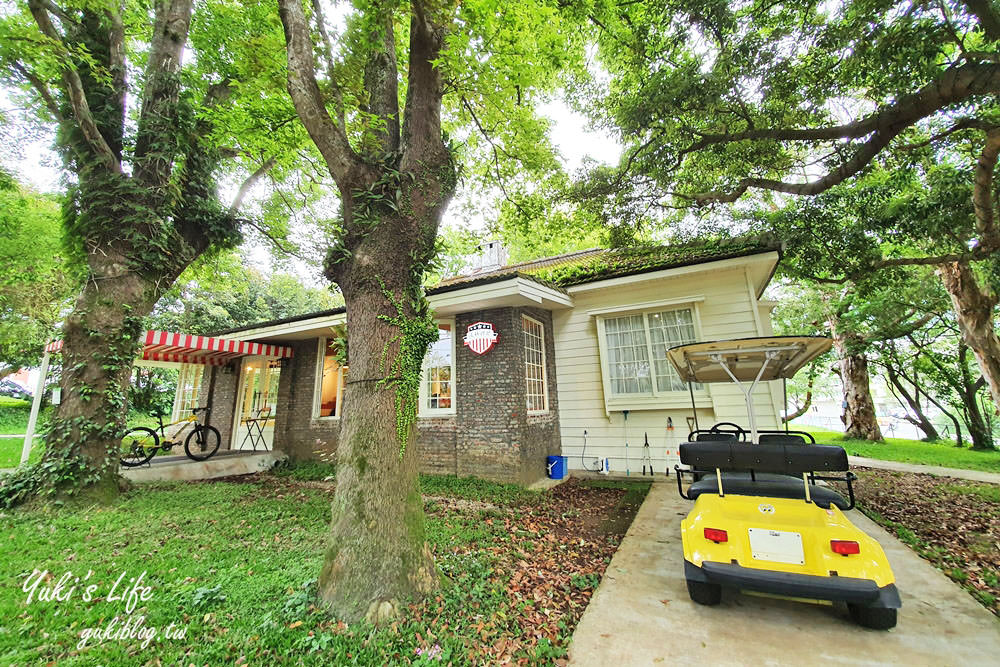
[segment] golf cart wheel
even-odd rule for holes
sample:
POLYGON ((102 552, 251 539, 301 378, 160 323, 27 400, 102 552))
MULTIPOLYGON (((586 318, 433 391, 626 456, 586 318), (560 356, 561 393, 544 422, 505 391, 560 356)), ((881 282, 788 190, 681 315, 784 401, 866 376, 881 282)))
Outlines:
POLYGON ((711 606, 719 604, 721 601, 722 590, 720 585, 704 582, 694 581, 688 578, 686 581, 689 594, 691 599, 696 603, 702 605, 711 606))
POLYGON ((887 630, 896 626, 897 622, 897 609, 891 608, 870 607, 861 605, 849 604, 848 607, 852 619, 858 624, 864 627, 877 630, 887 630))

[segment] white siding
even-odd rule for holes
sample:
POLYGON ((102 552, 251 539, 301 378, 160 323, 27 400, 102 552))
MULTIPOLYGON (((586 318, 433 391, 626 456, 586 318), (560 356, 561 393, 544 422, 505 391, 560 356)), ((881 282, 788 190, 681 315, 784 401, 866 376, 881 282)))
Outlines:
MULTIPOLYGON (((624 415, 617 404, 609 416, 606 412, 596 318, 587 311, 691 297, 701 299, 695 305, 702 340, 749 337, 770 334, 769 316, 757 305, 744 268, 740 266, 719 270, 705 264, 705 271, 605 288, 574 292, 574 307, 570 310, 552 312, 562 448, 571 469, 591 466, 594 459, 610 458, 612 472, 620 472, 629 469, 631 475, 641 475, 644 435, 648 435, 653 465, 659 476, 676 463, 679 444, 687 439, 687 417, 691 416, 690 399, 685 391, 668 408, 630 410, 627 420, 627 451, 624 415), (581 461, 584 430, 588 433, 585 459, 581 461), (669 432, 666 427, 669 416, 675 428, 669 432)), ((748 427, 744 396, 736 385, 714 384, 708 388, 708 396, 699 399, 698 420, 701 427, 706 428, 717 422, 728 421, 748 427)), ((776 428, 778 424, 773 390, 761 385, 753 395, 759 428, 776 428)))

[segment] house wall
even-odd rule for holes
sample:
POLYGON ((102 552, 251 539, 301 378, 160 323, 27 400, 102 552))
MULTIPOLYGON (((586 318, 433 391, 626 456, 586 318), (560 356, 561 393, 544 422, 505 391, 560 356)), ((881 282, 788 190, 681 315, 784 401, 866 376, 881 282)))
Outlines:
MULTIPOLYGON (((692 414, 688 392, 678 392, 654 409, 630 409, 626 422, 621 406, 616 406, 610 415, 606 412, 596 316, 588 315, 588 311, 676 299, 702 299, 694 302, 700 340, 714 340, 758 336, 766 333, 745 269, 741 267, 719 270, 706 263, 705 270, 684 274, 674 278, 620 284, 596 289, 573 291, 574 309, 554 312, 555 356, 558 389, 562 407, 559 412, 562 454, 567 455, 570 469, 591 468, 595 459, 609 458, 612 472, 641 473, 644 440, 648 436, 653 467, 660 476, 678 462, 677 451, 680 443, 687 439, 688 419, 692 414), (667 417, 672 419, 674 430, 667 430, 667 417), (586 434, 586 450, 584 455, 584 430, 586 434)), ((712 384, 698 399, 698 418, 701 429, 725 420, 748 427, 744 396, 737 386, 730 384, 712 384)), ((754 392, 755 406, 759 428, 777 428, 778 420, 771 389, 762 385, 754 392)), ((680 303, 663 308, 685 307, 680 303)))
POLYGON ((233 422, 240 375, 237 371, 227 371, 224 367, 214 366, 206 366, 200 387, 199 408, 210 404, 212 408, 206 422, 220 431, 220 450, 225 450, 231 448, 233 422))
POLYGON ((464 345, 458 345, 456 351, 456 469, 458 475, 529 484, 546 476, 546 455, 558 453, 559 436, 558 411, 559 400, 555 376, 555 360, 551 313, 543 309, 514 307, 464 313, 456 317, 456 335, 462 336, 469 325, 479 321, 491 322, 499 335, 495 347, 483 355, 476 355, 464 345), (527 416, 522 314, 542 322, 545 336, 549 408, 547 414, 527 416))
POLYGON ((285 344, 293 348, 293 357, 280 374, 274 436, 275 448, 285 452, 293 459, 315 459, 333 462, 340 428, 340 419, 335 417, 313 418, 313 410, 319 349, 318 338, 296 341, 285 344))
MULTIPOLYGON (((417 445, 421 453, 421 470, 428 473, 451 474, 530 484, 546 475, 545 456, 559 452, 558 392, 556 383, 554 339, 551 314, 543 309, 510 307, 459 314, 456 318, 455 415, 418 419, 417 445), (544 324, 549 409, 546 414, 527 416, 522 313, 544 324), (469 325, 481 320, 493 323, 500 336, 494 347, 484 355, 476 355, 459 340, 469 325)), ((281 372, 274 433, 275 448, 284 451, 292 458, 334 460, 341 421, 336 418, 312 418, 317 367, 318 338, 283 343, 293 348, 294 356, 281 372)), ((229 437, 236 391, 235 384, 239 373, 222 377, 231 378, 223 396, 217 389, 216 402, 227 404, 229 424, 224 439, 229 437)), ((351 406, 346 402, 342 409, 349 411, 351 406)))

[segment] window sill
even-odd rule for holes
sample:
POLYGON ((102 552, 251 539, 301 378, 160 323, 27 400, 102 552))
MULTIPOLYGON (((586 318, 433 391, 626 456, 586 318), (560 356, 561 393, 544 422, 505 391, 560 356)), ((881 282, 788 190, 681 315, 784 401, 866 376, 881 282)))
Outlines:
MULTIPOLYGON (((684 393, 674 396, 616 396, 605 401, 606 411, 611 412, 617 412, 625 410, 655 410, 691 407, 691 399, 688 394, 684 393)), ((696 394, 694 398, 696 408, 709 408, 713 406, 711 398, 708 394, 696 394)))
POLYGON ((339 416, 318 416, 312 418, 312 421, 316 422, 339 421, 341 417, 339 416))
POLYGON ((419 419, 430 419, 441 418, 454 417, 456 414, 456 410, 452 409, 453 410, 442 411, 438 411, 419 413, 417 415, 419 419))

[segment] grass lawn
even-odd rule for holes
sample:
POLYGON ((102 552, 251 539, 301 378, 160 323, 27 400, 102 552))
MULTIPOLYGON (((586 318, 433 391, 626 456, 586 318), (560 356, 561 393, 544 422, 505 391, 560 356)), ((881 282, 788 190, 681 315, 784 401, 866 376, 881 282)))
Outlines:
MULTIPOLYGON (((30 411, 30 403, 0 396, 0 434, 8 434, 23 435, 26 431, 27 424, 30 411)), ((19 465, 23 442, 23 438, 0 438, 0 468, 10 468, 19 465)), ((148 415, 131 412, 126 423, 130 426, 145 426, 154 429, 157 425, 156 418, 148 415)), ((40 413, 36 433, 47 424, 52 407, 45 407, 40 413)), ((29 456, 29 462, 37 461, 41 457, 40 437, 35 437, 33 450, 29 456)), ((176 455, 179 450, 175 447, 172 454, 176 455)), ((183 446, 179 451, 183 455, 183 446)))
POLYGON ((140 485, 109 507, 22 509, 0 515, 0 559, 6 580, 0 590, 0 664, 119 665, 174 664, 492 664, 508 661, 548 665, 564 656, 570 635, 649 486, 635 483, 604 488, 573 480, 542 494, 512 486, 451 478, 422 477, 429 543, 446 584, 439 594, 411 605, 406 619, 380 630, 363 623, 346 626, 315 606, 315 578, 320 569, 330 517, 331 482, 328 468, 314 466, 217 482, 140 485), (66 572, 73 573, 63 592, 81 578, 67 600, 27 600, 22 587, 36 568, 51 573, 50 587, 66 572), (141 636, 83 639, 88 628, 106 629, 116 616, 157 630, 145 648, 141 636), (112 600, 130 580, 140 574, 151 592, 129 612, 124 601, 112 600), (97 586, 90 601, 84 599, 87 584, 97 586), (108 594, 121 573, 125 575, 114 596, 108 594))
MULTIPOLYGON (((25 434, 31 406, 31 402, 7 397, 0 397, 0 434, 25 434)), ((47 407, 39 412, 39 426, 44 425, 48 420, 51 408, 47 407)))
POLYGON ((843 434, 811 426, 805 426, 798 429, 811 432, 819 443, 840 445, 851 455, 883 460, 1000 473, 1000 450, 988 451, 975 451, 967 447, 958 447, 953 444, 928 443, 917 440, 894 438, 886 438, 884 443, 844 438, 843 434))

